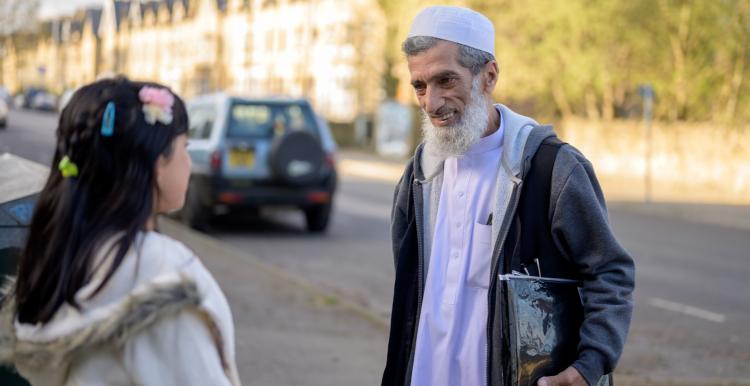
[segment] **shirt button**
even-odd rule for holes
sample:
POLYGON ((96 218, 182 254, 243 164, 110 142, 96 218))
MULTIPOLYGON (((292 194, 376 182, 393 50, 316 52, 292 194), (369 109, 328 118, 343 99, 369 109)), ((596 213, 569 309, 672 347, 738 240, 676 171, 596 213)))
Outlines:
POLYGON ((458 195, 458 197, 463 197, 464 196, 464 192, 459 192, 458 195))
POLYGON ((461 223, 459 222, 458 222, 454 225, 456 225, 456 228, 460 228, 461 227, 461 223))

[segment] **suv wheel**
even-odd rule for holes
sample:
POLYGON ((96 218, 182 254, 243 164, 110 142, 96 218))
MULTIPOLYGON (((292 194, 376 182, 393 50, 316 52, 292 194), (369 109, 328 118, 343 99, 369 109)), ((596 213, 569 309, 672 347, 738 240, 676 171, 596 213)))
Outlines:
POLYGON ((306 221, 308 232, 319 233, 325 232, 329 224, 332 210, 332 204, 328 203, 329 204, 321 204, 306 208, 304 210, 306 221))

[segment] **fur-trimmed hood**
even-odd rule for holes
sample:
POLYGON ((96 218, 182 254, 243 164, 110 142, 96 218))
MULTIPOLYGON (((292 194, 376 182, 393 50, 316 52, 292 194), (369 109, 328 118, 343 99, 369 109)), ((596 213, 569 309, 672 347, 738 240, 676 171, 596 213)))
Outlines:
POLYGON ((195 315, 207 327, 227 378, 234 386, 239 384, 234 358, 234 336, 233 325, 226 301, 217 284, 199 260, 183 245, 165 236, 152 232, 139 237, 138 248, 132 248, 115 273, 101 291, 93 295, 107 269, 99 269, 90 282, 80 288, 75 297, 79 307, 64 303, 49 322, 36 325, 21 323, 17 320, 13 280, 7 280, 0 292, 0 363, 12 364, 24 375, 38 373, 54 374, 53 379, 67 373, 69 364, 95 350, 123 347, 128 341, 157 323, 186 311, 195 315))
MULTIPOLYGON (((154 283, 141 288, 110 308, 104 318, 78 319, 75 327, 67 334, 49 337, 43 340, 31 339, 33 331, 44 327, 19 324, 14 320, 15 300, 12 295, 7 298, 0 312, 0 363, 9 363, 22 364, 31 368, 54 367, 62 366, 78 353, 106 345, 121 345, 130 337, 145 329, 155 321, 163 317, 174 314, 187 308, 198 310, 201 300, 196 284, 188 278, 180 278, 172 282, 154 283), (25 336, 17 337, 16 332, 19 328, 25 336)), ((71 319, 57 319, 54 323, 71 323, 71 319)))

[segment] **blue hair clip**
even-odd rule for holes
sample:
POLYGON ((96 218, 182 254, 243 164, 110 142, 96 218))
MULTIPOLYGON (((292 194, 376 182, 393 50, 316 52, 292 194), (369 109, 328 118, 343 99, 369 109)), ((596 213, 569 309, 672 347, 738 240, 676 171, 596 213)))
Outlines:
POLYGON ((111 101, 107 103, 104 114, 103 114, 101 130, 101 135, 105 137, 111 137, 114 132, 115 110, 115 103, 111 101))

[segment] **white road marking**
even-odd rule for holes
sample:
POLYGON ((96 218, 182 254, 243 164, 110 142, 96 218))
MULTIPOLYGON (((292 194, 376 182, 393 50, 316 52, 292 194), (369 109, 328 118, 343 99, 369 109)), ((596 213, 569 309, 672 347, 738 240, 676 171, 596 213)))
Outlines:
POLYGON ((650 305, 659 308, 680 313, 718 323, 723 323, 727 320, 725 315, 687 305, 658 298, 652 298, 648 301, 650 305))

